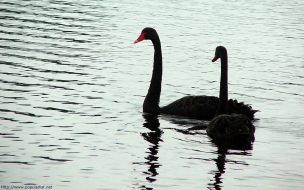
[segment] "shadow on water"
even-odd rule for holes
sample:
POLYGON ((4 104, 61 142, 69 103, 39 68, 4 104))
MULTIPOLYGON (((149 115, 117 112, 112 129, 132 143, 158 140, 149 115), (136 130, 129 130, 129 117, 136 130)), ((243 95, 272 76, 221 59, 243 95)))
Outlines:
MULTIPOLYGON (((207 185, 207 189, 221 190, 223 186, 222 176, 226 171, 225 164, 229 163, 241 165, 249 165, 243 161, 236 161, 225 158, 229 155, 247 156, 251 156, 251 151, 253 148, 253 143, 246 140, 232 141, 218 141, 210 140, 211 146, 217 147, 217 151, 211 153, 218 156, 216 157, 218 158, 212 159, 215 162, 217 170, 212 170, 208 173, 214 174, 214 176, 207 185)), ((209 121, 196 120, 180 117, 173 117, 168 117, 163 118, 168 121, 177 125, 187 127, 186 129, 166 128, 167 129, 171 129, 186 135, 205 135, 207 139, 206 129, 208 125, 209 121)), ((210 159, 206 159, 204 160, 210 161, 210 159)))
MULTIPOLYGON (((143 127, 144 127, 150 130, 150 132, 141 133, 142 137, 148 142, 152 144, 148 147, 148 152, 147 150, 148 156, 144 158, 148 161, 144 162, 149 166, 148 170, 144 173, 143 171, 144 175, 148 175, 145 179, 150 183, 152 183, 156 181, 156 177, 158 174, 157 169, 161 166, 158 162, 158 155, 157 157, 159 146, 159 142, 162 141, 161 137, 163 133, 163 132, 159 127, 160 125, 158 117, 148 114, 143 114, 144 120, 145 118, 145 123, 143 123, 143 127)), ((150 190, 153 189, 148 187, 144 185, 140 187, 148 190, 150 190)))
POLYGON ((226 169, 225 167, 226 163, 231 163, 235 164, 248 165, 246 162, 242 161, 233 161, 226 158, 227 155, 252 156, 251 155, 250 151, 252 150, 252 144, 250 143, 243 143, 245 144, 239 143, 227 143, 217 142, 211 141, 217 148, 216 154, 218 155, 216 159, 214 159, 215 163, 217 167, 217 170, 213 170, 209 173, 213 173, 214 175, 213 180, 212 178, 208 184, 207 190, 208 189, 210 189, 221 190, 223 186, 222 175, 225 173, 226 169))

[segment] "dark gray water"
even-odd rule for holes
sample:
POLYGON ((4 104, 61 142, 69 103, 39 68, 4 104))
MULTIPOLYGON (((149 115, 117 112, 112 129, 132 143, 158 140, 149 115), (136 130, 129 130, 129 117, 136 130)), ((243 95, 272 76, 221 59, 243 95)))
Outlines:
POLYGON ((302 189, 304 182, 304 131, 304 86, 304 63, 303 59, 304 45, 304 2, 299 0, 291 1, 206 1, 134 1, 130 2, 86 0, 78 1, 2 1, 0 3, 0 68, 0 130, 0 185, 50 185, 55 189, 240 189, 302 189), (222 149, 213 144, 204 131, 185 133, 186 129, 202 121, 164 116, 154 117, 144 117, 140 109, 148 88, 152 70, 153 48, 151 42, 147 41, 134 45, 134 41, 145 26, 156 27, 162 42, 164 67, 161 100, 160 104, 164 105, 185 95, 218 95, 220 70, 219 63, 211 63, 216 45, 224 45, 229 51, 229 97, 252 104, 253 108, 261 110, 256 116, 256 140, 248 150, 222 149))

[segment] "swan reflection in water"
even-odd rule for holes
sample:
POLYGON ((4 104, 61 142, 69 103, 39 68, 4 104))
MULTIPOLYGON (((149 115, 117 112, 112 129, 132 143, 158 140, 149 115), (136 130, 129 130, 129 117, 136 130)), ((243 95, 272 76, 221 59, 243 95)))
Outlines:
POLYGON ((239 164, 244 165, 248 165, 246 162, 242 161, 233 161, 226 158, 227 155, 236 155, 247 156, 251 156, 252 144, 250 143, 238 144, 240 143, 231 143, 227 144, 225 143, 213 142, 214 145, 217 146, 217 152, 216 152, 218 155, 216 159, 213 160, 215 161, 217 168, 217 170, 213 170, 210 172, 214 174, 213 180, 212 178, 208 184, 208 189, 213 189, 220 190, 222 187, 223 182, 222 180, 222 176, 225 172, 225 164, 228 163, 239 164))
MULTIPOLYGON (((145 158, 147 161, 143 163, 136 163, 139 164, 144 164, 149 166, 148 170, 144 172, 143 171, 144 175, 147 175, 146 179, 149 183, 153 183, 157 179, 155 178, 158 174, 157 169, 162 165, 158 163, 158 159, 159 157, 157 156, 159 149, 159 142, 162 141, 161 137, 163 133, 163 132, 159 127, 160 125, 158 117, 153 115, 147 114, 143 114, 144 120, 145 118, 145 123, 143 123, 143 127, 144 127, 150 130, 150 132, 141 133, 141 136, 148 142, 152 144, 148 147, 148 149, 147 153, 149 154, 145 158)), ((153 189, 143 185, 142 184, 141 188, 146 189, 153 189)))
MULTIPOLYGON (((237 141, 220 141, 210 140, 212 146, 217 147, 217 151, 211 154, 217 154, 217 157, 214 159, 202 159, 207 161, 214 160, 216 165, 216 170, 212 170, 208 173, 214 174, 213 179, 211 179, 207 186, 207 189, 221 190, 223 186, 222 175, 226 173, 225 168, 226 163, 231 163, 241 165, 249 165, 243 161, 235 161, 227 159, 227 155, 251 156, 251 150, 253 149, 252 142, 244 141, 243 140, 237 141)), ((208 138, 205 131, 208 125, 208 122, 202 121, 197 121, 189 119, 174 117, 166 117, 164 118, 172 123, 185 127, 193 125, 196 126, 184 129, 169 128, 182 133, 186 135, 201 135, 206 137, 204 138, 208 138)))
MULTIPOLYGON (((214 161, 218 169, 208 172, 214 175, 213 177, 207 185, 207 189, 213 189, 220 190, 223 186, 222 175, 226 173, 225 168, 226 163, 230 163, 242 165, 249 165, 243 161, 235 161, 227 159, 227 155, 251 156, 252 143, 232 142, 221 142, 210 140, 211 145, 217 147, 217 151, 211 153, 218 156, 215 158, 202 159, 208 161, 214 161)), ((143 117, 145 121, 142 126, 150 130, 149 132, 141 133, 141 135, 147 142, 151 143, 147 150, 148 155, 144 158, 147 160, 143 163, 133 163, 135 164, 148 165, 148 170, 142 173, 147 176, 146 179, 148 183, 152 183, 156 181, 156 177, 158 174, 157 170, 161 165, 158 161, 159 157, 157 156, 159 149, 159 142, 163 140, 161 139, 163 132, 159 127, 160 127, 158 116, 148 114, 144 114, 143 117)), ((165 128, 167 129, 174 130, 182 133, 186 135, 200 135, 204 138, 209 138, 206 134, 207 123, 200 123, 203 122, 199 120, 200 124, 190 128, 185 129, 169 128, 165 128)), ((160 116, 164 119, 180 126, 187 127, 192 126, 199 123, 195 120, 176 117, 172 117, 160 116)), ((152 188, 142 184, 139 188, 152 190, 152 188)))

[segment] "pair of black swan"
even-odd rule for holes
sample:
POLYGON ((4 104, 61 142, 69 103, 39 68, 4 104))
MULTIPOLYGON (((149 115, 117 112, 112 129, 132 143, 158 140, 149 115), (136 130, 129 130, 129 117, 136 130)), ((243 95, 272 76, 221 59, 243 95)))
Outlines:
MULTIPOLYGON (((163 107, 159 107, 159 103, 161 91, 162 73, 162 55, 161 44, 160 39, 155 29, 148 27, 143 29, 140 35, 134 43, 137 43, 143 40, 151 40, 153 44, 154 48, 154 61, 152 77, 149 89, 144 101, 143 106, 143 112, 154 114, 164 113, 165 114, 184 116, 206 120, 212 120, 214 117, 216 115, 219 103, 228 97, 228 95, 224 96, 220 96, 220 98, 213 96, 186 96, 173 102, 168 105, 163 107)), ((227 114, 242 114, 246 115, 249 119, 253 119, 255 114, 258 110, 252 110, 251 106, 246 105, 242 102, 235 100, 230 99, 227 104, 227 114)), ((227 86, 227 77, 221 84, 221 88, 227 86)), ((227 76, 227 66, 222 68, 222 74, 225 74, 227 76)), ((220 92, 223 94, 226 92, 220 92)))

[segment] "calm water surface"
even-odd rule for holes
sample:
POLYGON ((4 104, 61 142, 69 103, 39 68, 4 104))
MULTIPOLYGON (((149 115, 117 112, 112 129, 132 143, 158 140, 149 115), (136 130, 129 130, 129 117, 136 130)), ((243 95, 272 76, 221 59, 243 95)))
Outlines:
POLYGON ((303 189, 304 151, 304 109, 304 63, 303 59, 304 45, 303 1, 298 0, 284 1, 267 0, 263 1, 178 1, 135 1, 129 2, 93 0, 67 1, 41 1, 1 0, 0 5, 0 68, 0 136, 0 185, 51 185, 55 189, 190 189, 303 189), (185 95, 219 95, 220 63, 210 63, 216 46, 223 45, 229 50, 229 97, 243 101, 262 111, 256 114, 256 141, 248 149, 224 148, 213 144, 204 130, 187 132, 187 128, 197 125, 203 121, 175 117, 143 115, 141 107, 148 88, 152 70, 153 48, 150 41, 133 44, 143 28, 148 26, 156 27, 162 42, 164 66, 161 101, 159 105, 164 105, 185 95))

